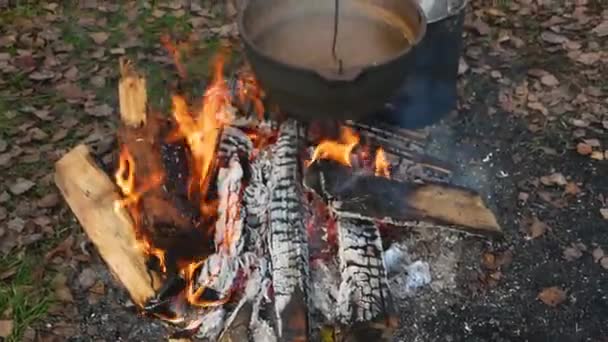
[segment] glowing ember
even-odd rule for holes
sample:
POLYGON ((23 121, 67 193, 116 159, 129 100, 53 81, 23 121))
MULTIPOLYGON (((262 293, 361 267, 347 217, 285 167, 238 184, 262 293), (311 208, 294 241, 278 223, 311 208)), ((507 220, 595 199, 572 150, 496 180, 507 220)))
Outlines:
POLYGON ((351 166, 351 153, 360 140, 359 136, 351 129, 347 127, 342 127, 340 137, 338 141, 328 140, 323 140, 314 150, 311 163, 317 160, 327 159, 336 161, 346 166, 351 166))
POLYGON ((386 158, 384 151, 381 147, 379 147, 376 152, 375 161, 374 166, 375 164, 375 175, 379 177, 391 178, 390 177, 390 164, 386 158))

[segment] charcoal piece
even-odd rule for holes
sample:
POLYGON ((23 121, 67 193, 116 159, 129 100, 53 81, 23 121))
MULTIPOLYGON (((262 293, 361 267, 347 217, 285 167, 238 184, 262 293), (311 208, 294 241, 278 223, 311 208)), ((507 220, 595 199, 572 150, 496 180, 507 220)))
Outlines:
POLYGON ((393 307, 387 280, 383 255, 382 240, 377 226, 369 221, 338 217, 338 230, 339 252, 341 282, 339 288, 337 303, 338 318, 341 323, 347 326, 352 326, 357 323, 373 323, 388 329, 393 326, 395 319, 395 312, 393 307))
POLYGON ((270 221, 270 253, 272 265, 272 275, 279 340, 284 340, 288 336, 293 336, 294 331, 305 335, 297 337, 306 339, 308 328, 308 302, 309 256, 302 204, 301 178, 299 160, 299 128, 295 121, 289 120, 282 124, 279 137, 273 152, 272 171, 270 178, 271 194, 269 211, 270 221), (299 324, 293 325, 289 323, 292 317, 303 317, 305 328, 302 332, 299 324))
POLYGON ((188 195, 188 185, 190 176, 187 151, 184 145, 180 144, 169 144, 165 143, 161 145, 161 153, 165 174, 165 178, 164 185, 168 192, 176 196, 187 197, 188 195))
POLYGON ((494 215, 484 204, 478 193, 472 190, 452 185, 437 183, 428 183, 422 184, 396 181, 382 177, 378 177, 345 167, 335 162, 323 160, 310 165, 305 175, 304 184, 329 202, 332 211, 342 217, 358 218, 395 226, 429 228, 427 227, 447 228, 472 234, 496 237, 502 235, 502 231, 494 215))
POLYGON ((424 149, 423 145, 426 135, 421 133, 402 129, 380 124, 376 125, 371 125, 355 122, 350 122, 347 124, 356 130, 365 138, 370 140, 376 145, 380 146, 387 152, 395 156, 420 165, 425 168, 431 169, 446 174, 450 174, 454 168, 452 164, 424 154, 424 149))

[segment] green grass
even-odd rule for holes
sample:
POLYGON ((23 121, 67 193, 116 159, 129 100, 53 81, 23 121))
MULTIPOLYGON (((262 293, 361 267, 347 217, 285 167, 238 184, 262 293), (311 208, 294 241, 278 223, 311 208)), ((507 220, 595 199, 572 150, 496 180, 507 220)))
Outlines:
POLYGON ((0 313, 9 313, 8 318, 14 320, 13 334, 5 340, 8 342, 15 342, 20 341, 23 333, 28 326, 38 319, 45 315, 51 302, 50 293, 46 286, 41 285, 39 280, 31 278, 36 265, 40 265, 40 257, 18 253, 17 255, 13 254, 0 259, 0 274, 13 269, 16 273, 4 281, 0 282, 0 313))

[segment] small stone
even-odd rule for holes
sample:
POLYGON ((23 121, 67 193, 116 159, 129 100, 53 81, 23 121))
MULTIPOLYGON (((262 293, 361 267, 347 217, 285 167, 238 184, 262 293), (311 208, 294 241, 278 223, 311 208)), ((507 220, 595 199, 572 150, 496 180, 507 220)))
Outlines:
POLYGON ((576 148, 578 153, 582 155, 590 155, 593 151, 591 146, 587 144, 583 143, 579 143, 576 148))
POLYGON ((18 217, 11 220, 7 223, 7 227, 11 230, 16 232, 19 233, 24 230, 25 224, 26 222, 21 218, 18 217))
POLYGON ((595 263, 599 262, 605 255, 605 254, 602 248, 598 247, 592 251, 592 256, 595 263))

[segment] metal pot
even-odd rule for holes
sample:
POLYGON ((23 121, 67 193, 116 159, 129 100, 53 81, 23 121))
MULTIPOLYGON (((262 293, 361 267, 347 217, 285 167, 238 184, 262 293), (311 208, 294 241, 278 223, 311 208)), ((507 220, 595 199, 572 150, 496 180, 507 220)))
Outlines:
POLYGON ((406 79, 414 61, 411 52, 424 36, 426 25, 425 17, 419 5, 413 0, 341 0, 337 2, 326 0, 246 0, 240 5, 238 25, 247 58, 257 78, 273 102, 289 115, 302 119, 354 119, 378 110, 395 92, 406 79), (337 64, 332 55, 333 28, 336 2, 339 6, 338 17, 337 56, 342 62, 337 64))
POLYGON ((412 53, 414 57, 414 63, 410 73, 398 92, 387 104, 384 108, 370 116, 370 120, 379 120, 406 128, 419 128, 435 123, 456 107, 457 99, 457 81, 459 61, 462 51, 462 36, 465 11, 467 0, 419 0, 427 18, 427 30, 425 36, 412 53))

